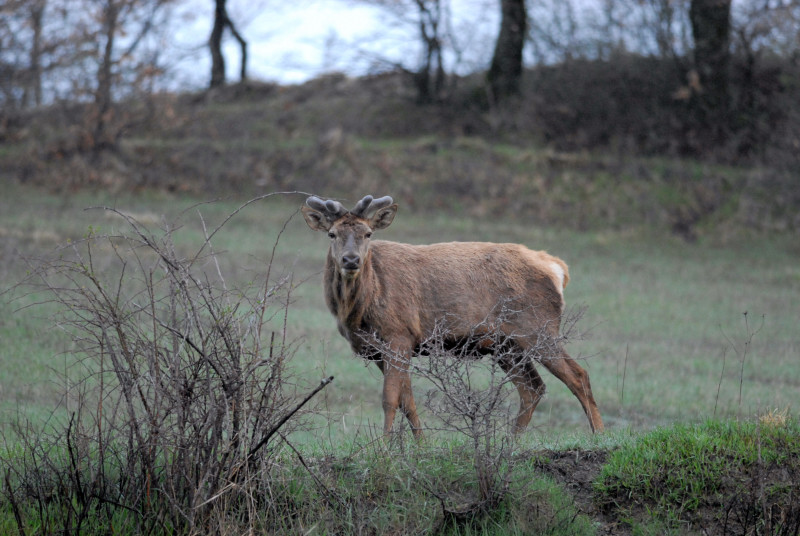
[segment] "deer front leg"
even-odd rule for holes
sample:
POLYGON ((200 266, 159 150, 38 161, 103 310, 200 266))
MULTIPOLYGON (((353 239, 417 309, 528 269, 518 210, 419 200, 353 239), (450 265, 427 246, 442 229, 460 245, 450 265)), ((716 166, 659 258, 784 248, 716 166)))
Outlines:
POLYGON ((498 362, 516 387, 520 398, 520 406, 514 429, 514 435, 519 435, 527 428, 536 407, 545 393, 545 385, 542 379, 531 362, 523 358, 516 362, 514 356, 507 356, 498 362))
POLYGON ((416 438, 420 438, 422 434, 421 427, 411 387, 409 367, 410 352, 396 352, 389 356, 384 356, 382 371, 384 375, 383 396, 384 424, 384 433, 388 435, 392 429, 395 416, 398 408, 404 413, 416 438))

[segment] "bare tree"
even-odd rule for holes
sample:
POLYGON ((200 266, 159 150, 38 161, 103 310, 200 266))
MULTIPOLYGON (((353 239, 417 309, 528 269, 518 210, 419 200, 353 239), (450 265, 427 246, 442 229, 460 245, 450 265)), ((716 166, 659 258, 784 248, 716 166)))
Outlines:
POLYGON ((92 89, 94 108, 90 110, 87 126, 91 133, 90 149, 115 147, 127 123, 123 114, 114 103, 121 97, 143 91, 149 91, 150 87, 142 85, 160 72, 159 62, 160 54, 158 44, 150 43, 149 50, 144 50, 144 45, 152 33, 166 22, 158 17, 172 0, 95 0, 97 8, 96 15, 99 24, 92 38, 99 50, 96 57, 96 79, 92 89))
POLYGON ((419 60, 416 65, 409 68, 402 66, 400 67, 412 73, 417 94, 419 102, 429 102, 440 98, 444 89, 446 77, 443 53, 447 23, 446 18, 449 12, 443 0, 405 0, 401 1, 383 0, 364 0, 368 3, 379 5, 404 25, 409 25, 417 30, 421 45, 419 60))
POLYGON ((41 66, 42 44, 42 23, 46 0, 35 0, 28 2, 21 0, 11 0, 1 8, 0 27, 0 84, 5 108, 22 108, 41 103, 41 66))
POLYGON ((453 16, 449 0, 357 0, 361 3, 380 7, 391 19, 385 24, 390 27, 400 27, 416 33, 420 47, 415 62, 393 61, 382 57, 378 59, 378 63, 390 65, 395 68, 411 74, 416 91, 418 102, 429 102, 442 100, 447 92, 447 76, 461 60, 462 51, 453 26, 453 16))
POLYGON ((529 30, 529 40, 536 62, 543 63, 565 62, 582 55, 584 47, 584 38, 580 34, 581 29, 574 5, 571 0, 540 0, 530 5, 528 23, 529 30))
POLYGON ((94 139, 99 141, 103 139, 107 126, 109 113, 112 101, 112 70, 114 61, 115 41, 117 34, 121 6, 114 0, 108 0, 102 7, 102 17, 103 25, 101 34, 105 40, 105 45, 101 56, 97 73, 97 83, 95 95, 95 103, 97 107, 97 119, 94 130, 94 139))
POLYGON ((241 51, 241 57, 240 80, 243 81, 247 79, 247 43, 241 35, 227 13, 226 4, 227 0, 215 0, 214 21, 211 35, 209 41, 209 45, 212 61, 210 87, 213 88, 223 86, 226 80, 225 67, 225 60, 222 51, 222 43, 225 29, 227 28, 239 44, 241 51))
POLYGON ((644 30, 650 32, 655 43, 658 56, 665 58, 677 58, 683 51, 688 49, 686 36, 682 30, 689 26, 684 23, 685 14, 681 13, 682 7, 679 2, 672 0, 650 0, 644 7, 644 11, 641 21, 641 25, 644 30))
POLYGON ((692 0, 689 15, 694 41, 694 63, 702 91, 699 95, 699 104, 698 111, 700 123, 708 125, 716 142, 722 141, 727 132, 727 114, 729 103, 730 34, 731 30, 731 0, 692 0))
POLYGON ((508 96, 519 93, 523 62, 522 54, 527 32, 527 16, 525 4, 525 0, 501 0, 501 24, 492 61, 488 74, 488 79, 492 100, 499 101, 508 96))
POLYGON ((29 107, 32 93, 33 104, 39 107, 42 103, 42 65, 41 65, 43 38, 43 24, 44 12, 47 4, 47 0, 34 0, 30 5, 30 20, 32 32, 32 37, 29 68, 30 73, 29 82, 26 87, 23 99, 23 106, 29 107))
POLYGON ((49 66, 58 63, 52 59, 53 52, 61 41, 61 36, 49 35, 45 28, 45 24, 50 5, 49 0, 9 0, 0 9, 0 94, 4 111, 19 108, 26 108, 40 105, 43 101, 43 79, 47 70, 42 64, 49 55, 49 66))
POLYGON ((423 45, 422 60, 419 69, 415 75, 416 86, 419 100, 425 102, 438 99, 444 87, 445 79, 445 74, 442 55, 442 29, 443 17, 441 0, 415 0, 418 9, 419 19, 418 26, 423 45))
POLYGON ((94 0, 96 20, 100 21, 94 35, 94 40, 102 49, 97 58, 97 70, 94 100, 96 107, 96 116, 93 130, 95 147, 114 146, 121 131, 117 128, 109 131, 109 126, 114 118, 113 109, 115 82, 125 76, 122 71, 124 64, 131 63, 134 70, 139 71, 148 63, 146 58, 141 63, 132 58, 157 23, 157 15, 171 0, 94 0), (125 36, 124 42, 120 37, 125 36))

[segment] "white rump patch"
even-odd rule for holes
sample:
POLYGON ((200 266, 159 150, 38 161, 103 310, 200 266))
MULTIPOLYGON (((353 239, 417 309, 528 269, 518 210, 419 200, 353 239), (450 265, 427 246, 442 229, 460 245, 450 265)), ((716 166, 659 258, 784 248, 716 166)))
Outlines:
POLYGON ((555 282, 559 291, 563 294, 564 286, 565 273, 561 265, 555 262, 551 262, 551 267, 555 278, 555 282))

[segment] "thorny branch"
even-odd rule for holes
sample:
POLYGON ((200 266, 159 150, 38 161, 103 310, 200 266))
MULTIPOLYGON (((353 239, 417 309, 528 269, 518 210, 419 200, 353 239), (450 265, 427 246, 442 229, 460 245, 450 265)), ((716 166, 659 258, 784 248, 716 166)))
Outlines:
POLYGON ((514 391, 510 386, 524 370, 523 364, 540 362, 549 358, 557 347, 582 337, 576 326, 587 308, 582 307, 567 311, 561 319, 561 328, 557 337, 546 323, 531 333, 518 329, 510 333, 500 326, 514 325, 513 318, 520 313, 517 300, 506 300, 496 305, 483 321, 472 327, 469 336, 454 341, 452 326, 459 324, 458 318, 451 313, 442 317, 431 334, 420 345, 413 359, 392 353, 392 348, 375 333, 361 333, 368 353, 390 356, 384 363, 392 361, 411 371, 413 375, 427 380, 434 387, 425 394, 425 405, 438 419, 439 432, 454 432, 466 438, 471 449, 477 495, 468 501, 448 487, 442 488, 427 480, 427 476, 415 471, 416 479, 441 502, 445 520, 458 522, 489 511, 500 503, 509 491, 515 465, 514 448, 517 443, 513 434, 513 414, 508 402, 514 391), (510 338, 522 338, 532 343, 524 350, 510 342, 510 338), (487 352, 489 358, 481 359, 487 352))
MULTIPOLYGON (((85 373, 81 378, 70 378, 71 417, 58 436, 22 436, 29 444, 21 467, 9 467, 4 493, 18 504, 24 499, 47 503, 50 485, 27 486, 23 483, 32 475, 52 474, 59 487, 63 510, 39 509, 39 525, 50 526, 49 516, 65 515, 55 526, 74 526, 92 512, 100 518, 114 510, 96 508, 105 503, 137 513, 137 532, 148 533, 168 525, 181 533, 199 533, 238 509, 238 502, 269 485, 270 452, 262 449, 276 433, 287 434, 298 425, 297 412, 333 378, 327 378, 299 404, 292 393, 299 386, 287 368, 295 346, 287 337, 285 322, 294 282, 289 275, 276 281, 271 277, 277 244, 286 226, 281 228, 258 286, 241 289, 230 287, 225 280, 221 254, 210 243, 228 221, 250 204, 279 194, 268 194, 242 204, 210 232, 201 216, 204 240, 194 252, 186 255, 175 246, 174 236, 182 226, 165 223, 159 235, 116 208, 103 208, 126 221, 128 234, 101 235, 91 230, 87 237, 64 248, 57 259, 32 262, 32 276, 25 282, 50 295, 49 301, 59 306, 57 324, 73 336, 85 373), (64 473, 48 441, 61 442, 63 437, 69 459, 64 473), (210 260, 213 273, 205 273, 199 259, 210 260), (261 333, 271 332, 268 349, 262 345, 261 333), (108 475, 116 475, 114 485, 107 485, 108 475)), ((19 518, 31 515, 33 510, 19 509, 19 518)), ((260 516, 259 509, 247 509, 251 516, 260 516)), ((29 521, 21 519, 17 523, 21 530, 29 521)))

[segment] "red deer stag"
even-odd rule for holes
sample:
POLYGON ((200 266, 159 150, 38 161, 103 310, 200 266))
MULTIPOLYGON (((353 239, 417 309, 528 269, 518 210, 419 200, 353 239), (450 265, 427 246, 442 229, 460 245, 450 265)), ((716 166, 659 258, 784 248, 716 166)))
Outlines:
POLYGON ((377 199, 366 195, 350 212, 339 202, 310 196, 301 210, 311 230, 326 231, 331 242, 324 270, 324 292, 328 308, 337 320, 339 332, 350 342, 354 353, 375 361, 384 375, 383 393, 384 431, 390 433, 398 407, 405 414, 416 436, 422 432, 411 387, 409 365, 412 354, 419 351, 436 329, 444 324, 448 345, 465 347, 479 354, 490 354, 496 350, 498 339, 489 333, 492 325, 501 336, 503 349, 499 363, 510 376, 520 395, 520 406, 514 432, 524 431, 546 388, 534 366, 536 360, 567 385, 580 402, 594 432, 603 431, 603 423, 592 393, 587 372, 567 354, 558 340, 561 317, 564 306, 563 290, 569 279, 567 265, 561 260, 542 251, 532 251, 521 245, 467 242, 414 245, 371 239, 373 231, 384 229, 392 223, 399 206, 388 196, 377 199), (376 353, 375 337, 384 344, 382 353, 376 353))

